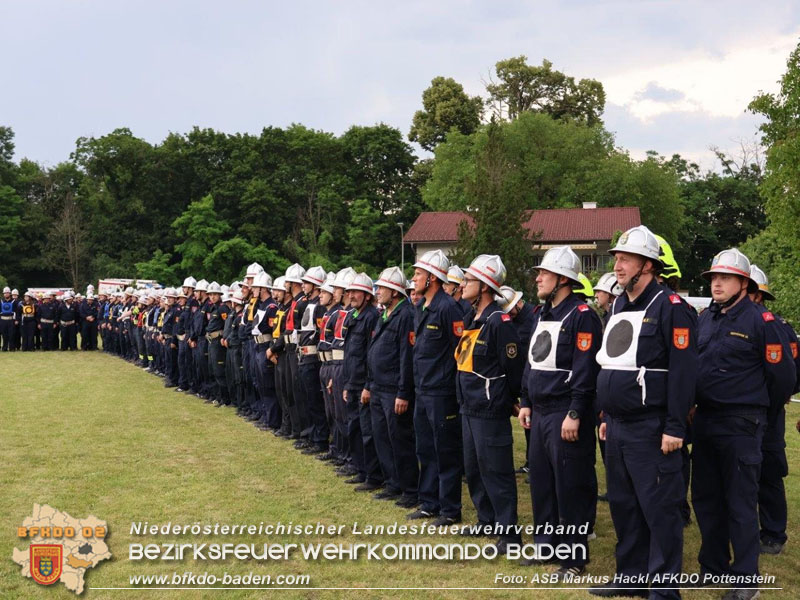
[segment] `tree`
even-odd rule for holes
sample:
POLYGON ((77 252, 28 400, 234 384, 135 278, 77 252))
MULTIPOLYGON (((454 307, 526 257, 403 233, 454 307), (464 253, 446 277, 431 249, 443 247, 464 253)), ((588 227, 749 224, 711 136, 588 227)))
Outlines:
POLYGON ((493 120, 486 128, 486 142, 477 155, 474 176, 468 179, 465 192, 469 206, 468 213, 474 223, 464 220, 459 227, 459 237, 454 257, 458 264, 468 265, 478 254, 498 254, 505 264, 507 271, 506 285, 530 292, 532 288, 530 273, 533 263, 533 237, 524 226, 526 219, 525 200, 516 181, 515 166, 509 157, 503 128, 493 120))
POLYGON ((600 118, 604 110, 605 94, 602 84, 595 79, 582 79, 576 82, 574 78, 552 68, 552 63, 544 58, 541 66, 528 65, 525 55, 498 61, 495 66, 497 81, 492 81, 486 86, 495 116, 514 120, 526 111, 541 112, 558 119, 575 120, 591 126, 601 123, 600 118))
POLYGON ((136 263, 136 274, 138 279, 150 279, 155 280, 165 285, 178 279, 175 271, 175 267, 170 265, 171 254, 163 252, 158 248, 150 260, 136 263))
POLYGON ((760 192, 765 204, 768 225, 763 231, 749 240, 743 247, 743 251, 768 274, 773 292, 777 299, 774 304, 774 310, 782 314, 797 328, 800 324, 800 279, 797 275, 800 262, 800 249, 796 243, 797 233, 800 227, 800 44, 789 55, 786 71, 781 79, 779 92, 775 94, 758 94, 748 106, 751 111, 764 117, 765 121, 760 127, 762 144, 767 147, 766 156, 766 169, 760 192))
POLYGON ((411 142, 418 142, 424 149, 432 151, 436 145, 443 141, 452 129, 464 134, 472 134, 480 124, 483 102, 480 97, 470 97, 464 91, 463 86, 451 78, 439 77, 434 78, 428 88, 422 94, 423 109, 415 112, 408 138, 411 142))
POLYGON ((89 251, 89 233, 79 203, 72 194, 68 193, 65 199, 60 217, 55 221, 49 233, 46 248, 45 260, 52 267, 57 269, 66 275, 72 287, 77 290, 84 281, 83 276, 89 251))
POLYGON ((207 195, 199 200, 192 202, 183 214, 172 223, 172 228, 177 239, 182 241, 175 245, 175 250, 181 257, 179 265, 182 271, 187 274, 202 272, 206 260, 219 240, 231 230, 230 225, 225 221, 220 219, 215 210, 215 204, 212 195, 207 195))

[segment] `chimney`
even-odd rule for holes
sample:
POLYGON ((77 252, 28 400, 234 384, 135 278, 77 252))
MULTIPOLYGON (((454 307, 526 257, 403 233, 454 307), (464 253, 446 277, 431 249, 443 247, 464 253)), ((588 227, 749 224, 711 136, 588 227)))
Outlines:
POLYGON ((596 209, 597 207, 597 203, 595 202, 583 202, 582 205, 583 209, 596 209))

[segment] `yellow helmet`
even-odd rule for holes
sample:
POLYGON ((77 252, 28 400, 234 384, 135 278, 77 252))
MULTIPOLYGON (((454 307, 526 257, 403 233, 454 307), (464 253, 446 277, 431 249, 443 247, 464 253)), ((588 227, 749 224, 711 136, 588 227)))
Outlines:
POLYGON ((592 285, 590 281, 583 273, 579 273, 578 278, 580 285, 574 289, 574 293, 578 295, 582 296, 586 299, 594 297, 594 290, 592 285))
POLYGON ((660 247, 660 259, 663 265, 663 268, 659 275, 666 279, 676 277, 681 278, 681 273, 678 264, 674 257, 670 244, 662 237, 658 235, 655 235, 660 247))

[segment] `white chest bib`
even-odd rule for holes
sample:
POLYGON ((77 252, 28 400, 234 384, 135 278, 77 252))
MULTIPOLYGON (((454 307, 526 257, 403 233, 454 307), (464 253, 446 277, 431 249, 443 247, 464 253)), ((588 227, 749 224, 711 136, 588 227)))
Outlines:
POLYGON ((602 345, 595 358, 602 369, 607 370, 638 371, 637 381, 642 391, 642 404, 645 404, 646 396, 645 374, 648 370, 667 373, 668 369, 651 369, 638 365, 636 360, 643 321, 647 310, 663 291, 661 290, 653 297, 644 310, 638 311, 623 312, 612 314, 605 328, 602 345))
POLYGON ((306 307, 301 322, 301 326, 300 330, 305 332, 314 331, 316 327, 313 316, 317 305, 316 303, 309 303, 306 307))
POLYGON ((556 356, 559 336, 563 325, 575 310, 574 308, 560 321, 545 321, 540 319, 530 341, 528 352, 528 362, 532 370, 547 371, 556 371, 571 372, 567 369, 559 369, 556 365, 556 356))
POLYGON ((262 334, 259 327, 267 310, 263 309, 257 309, 253 320, 254 324, 253 328, 251 332, 253 336, 258 336, 262 334))

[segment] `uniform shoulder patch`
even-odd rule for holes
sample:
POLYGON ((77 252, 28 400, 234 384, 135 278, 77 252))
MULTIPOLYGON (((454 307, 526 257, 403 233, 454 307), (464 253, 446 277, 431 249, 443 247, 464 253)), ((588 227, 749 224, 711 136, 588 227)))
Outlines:
POLYGON ((671 294, 669 298, 671 303, 674 304, 681 304, 681 297, 677 294, 671 294))
POLYGON ((585 312, 591 309, 590 308, 587 304, 582 304, 577 307, 577 309, 581 312, 585 312))
POLYGON ((576 345, 579 350, 585 352, 591 348, 593 339, 593 334, 590 332, 578 332, 577 334, 576 345))
POLYGON ((673 344, 677 349, 682 350, 688 348, 690 339, 689 328, 673 328, 673 344))
POLYGON ((505 322, 509 322, 511 321, 511 317, 507 314, 502 314, 501 316, 501 320, 505 322))
POLYGON ((781 362, 782 358, 782 344, 767 344, 765 353, 767 362, 774 364, 781 362))
POLYGON ((464 328, 464 324, 463 321, 454 321, 452 324, 453 332, 455 336, 460 337, 463 335, 464 328))
POLYGON ((790 347, 793 359, 796 359, 798 355, 798 343, 796 342, 790 342, 790 347))
POLYGON ((515 359, 518 353, 517 343, 510 343, 506 345, 506 356, 510 359, 515 359))
POLYGON ((775 320, 774 314, 769 311, 766 311, 762 313, 762 317, 765 322, 770 322, 775 320))

